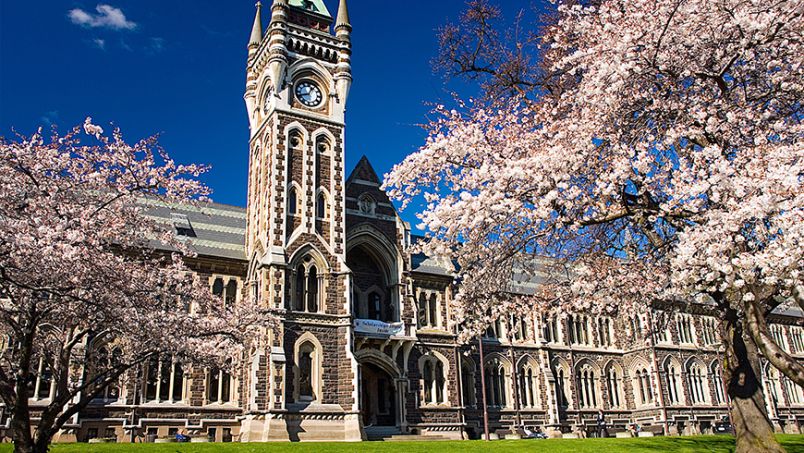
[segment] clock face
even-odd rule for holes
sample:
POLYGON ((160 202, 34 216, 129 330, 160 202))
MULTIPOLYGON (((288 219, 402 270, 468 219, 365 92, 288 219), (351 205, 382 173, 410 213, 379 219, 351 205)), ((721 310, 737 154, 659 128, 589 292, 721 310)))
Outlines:
POLYGON ((321 89, 314 83, 310 81, 302 81, 296 85, 295 92, 297 99, 304 105, 308 107, 317 107, 322 103, 323 97, 321 89))

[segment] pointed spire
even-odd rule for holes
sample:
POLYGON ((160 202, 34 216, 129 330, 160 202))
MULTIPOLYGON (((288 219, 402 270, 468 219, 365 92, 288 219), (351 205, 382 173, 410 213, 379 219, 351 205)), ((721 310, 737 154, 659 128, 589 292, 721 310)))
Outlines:
POLYGON ((340 0, 340 3, 336 23, 336 29, 343 26, 352 28, 350 22, 347 4, 347 0, 340 0))
POLYGON ((259 0, 256 4, 256 13, 254 22, 249 43, 249 47, 254 46, 259 46, 262 41, 262 33, 261 10, 261 3, 259 0))

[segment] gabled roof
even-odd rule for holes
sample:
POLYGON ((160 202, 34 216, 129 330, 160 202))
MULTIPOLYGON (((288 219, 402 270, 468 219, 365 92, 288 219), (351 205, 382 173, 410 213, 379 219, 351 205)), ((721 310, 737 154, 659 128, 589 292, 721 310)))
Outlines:
POLYGON ((355 180, 360 180, 373 183, 377 185, 381 185, 380 179, 366 156, 364 154, 348 178, 346 183, 349 183, 355 180))

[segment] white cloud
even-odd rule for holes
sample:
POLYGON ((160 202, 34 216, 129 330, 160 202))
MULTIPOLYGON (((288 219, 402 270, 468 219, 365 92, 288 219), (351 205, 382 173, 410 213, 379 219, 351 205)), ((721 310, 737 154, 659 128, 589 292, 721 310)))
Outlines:
POLYGON ((68 17, 72 23, 85 27, 94 28, 106 28, 114 30, 132 30, 138 27, 136 23, 127 19, 122 10, 106 4, 98 4, 96 8, 97 14, 93 14, 78 8, 68 11, 68 17))
POLYGON ((105 50, 106 46, 106 41, 103 39, 97 38, 92 40, 93 42, 99 49, 104 50, 105 50))

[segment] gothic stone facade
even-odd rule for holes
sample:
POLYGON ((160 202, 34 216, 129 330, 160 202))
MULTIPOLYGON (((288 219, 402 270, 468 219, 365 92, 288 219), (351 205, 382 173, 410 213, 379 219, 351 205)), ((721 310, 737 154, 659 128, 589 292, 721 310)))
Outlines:
MULTIPOLYGON (((448 261, 410 254, 411 233, 381 188, 380 179, 364 157, 347 179, 344 168, 346 103, 351 83, 351 27, 343 0, 335 24, 321 0, 277 0, 272 4, 270 26, 262 28, 259 6, 248 49, 246 101, 251 133, 247 209, 224 206, 154 206, 154 214, 177 226, 177 234, 188 234, 199 255, 190 265, 209 282, 211 291, 234 302, 249 293, 280 314, 280 323, 250 346, 243 369, 233 374, 156 360, 144 367, 137 381, 121 383, 71 422, 59 439, 84 441, 94 437, 113 437, 123 441, 184 431, 219 441, 358 440, 402 433, 456 439, 479 436, 482 429, 481 364, 485 373, 491 431, 515 433, 518 426, 539 427, 556 433, 593 431, 595 414, 602 409, 614 432, 634 423, 672 433, 706 432, 727 413, 714 316, 705 305, 662 321, 663 309, 615 319, 576 315, 565 318, 531 318, 495 324, 482 341, 486 361, 481 363, 477 345, 459 346, 450 324, 454 271, 448 261)), ((780 430, 795 431, 804 420, 804 393, 768 366, 764 376, 769 397, 768 411, 780 430)), ((789 351, 804 359, 804 336, 797 313, 779 313, 774 317, 773 333, 789 351)), ((49 382, 37 382, 33 406, 48 400, 49 382)))

